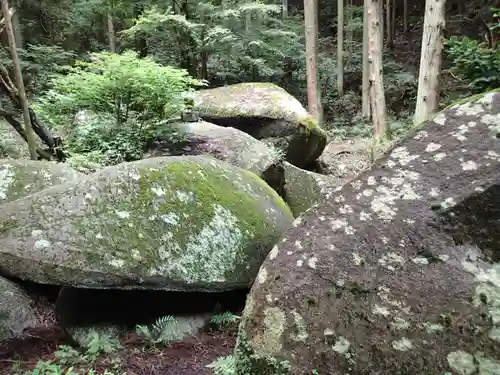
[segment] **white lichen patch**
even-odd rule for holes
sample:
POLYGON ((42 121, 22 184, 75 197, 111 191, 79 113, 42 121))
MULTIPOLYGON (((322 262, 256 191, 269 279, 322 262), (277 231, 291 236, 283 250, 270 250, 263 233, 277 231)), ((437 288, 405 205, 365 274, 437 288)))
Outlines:
POLYGON ((417 159, 421 156, 419 155, 411 155, 408 150, 406 146, 401 146, 394 149, 391 154, 391 158, 396 159, 399 164, 403 166, 404 166, 408 164, 412 161, 417 159))
POLYGON ((446 119, 447 119, 445 114, 444 113, 440 113, 434 117, 433 120, 436 124, 443 125, 447 124, 446 123, 446 119))
POLYGON ((451 369, 457 373, 457 375, 470 375, 476 372, 476 368, 474 356, 464 351, 455 351, 447 354, 447 361, 451 369))
POLYGON ((473 161, 462 162, 461 165, 462 169, 465 171, 477 170, 478 168, 478 164, 473 161))
POLYGON ((444 209, 448 209, 455 206, 457 204, 453 197, 448 197, 441 203, 441 207, 444 209))
POLYGON ((263 321, 264 325, 264 331, 262 336, 258 335, 253 338, 252 345, 257 355, 266 357, 280 352, 282 348, 282 336, 285 329, 286 317, 285 313, 280 309, 276 307, 267 307, 264 311, 264 317, 263 321))
POLYGON ((392 325, 390 326, 397 330, 402 330, 407 329, 410 327, 410 323, 406 320, 400 317, 396 316, 390 324, 392 325))
POLYGON ((425 151, 431 153, 429 152, 434 152, 438 150, 442 147, 442 145, 432 142, 426 146, 425 151))
POLYGON ((405 337, 401 338, 401 339, 393 341, 392 344, 391 344, 394 349, 400 351, 407 351, 412 349, 413 347, 412 341, 405 337))
POLYGON ((198 233, 191 235, 182 251, 172 233, 168 232, 164 233, 161 239, 164 244, 158 250, 158 254, 161 260, 160 264, 155 267, 150 271, 150 275, 161 275, 170 274, 180 276, 186 283, 205 282, 223 282, 226 278, 226 272, 232 272, 237 261, 241 242, 245 236, 240 229, 237 217, 229 210, 215 203, 213 218, 206 223, 198 233), (172 252, 182 253, 182 256, 172 257, 172 252))
POLYGON ((440 325, 442 324, 435 323, 431 323, 427 322, 422 325, 426 332, 430 334, 433 334, 437 332, 440 332, 444 330, 444 326, 440 325))
POLYGON ((8 191, 11 185, 14 181, 15 174, 14 173, 12 166, 8 164, 4 164, 0 170, 0 200, 4 200, 8 198, 8 191))
POLYGON ((351 235, 355 233, 354 229, 345 218, 340 218, 342 219, 333 219, 330 221, 331 229, 335 231, 343 229, 346 234, 351 235))
POLYGON ((123 211, 115 211, 116 214, 119 218, 124 219, 129 218, 131 214, 129 213, 131 212, 123 211))
POLYGON ((393 271, 399 266, 400 266, 405 263, 405 259, 401 256, 399 254, 392 252, 391 252, 384 254, 380 259, 379 257, 378 263, 387 269, 393 271))
POLYGON ((268 273, 266 268, 262 266, 260 269, 260 270, 257 277, 259 284, 263 284, 265 283, 267 279, 268 273))
POLYGON ((428 258, 422 256, 418 256, 416 257, 411 259, 412 262, 416 264, 425 265, 429 264, 429 262, 428 258))
POLYGON ((447 155, 445 152, 440 152, 442 153, 438 153, 433 156, 433 159, 437 162, 438 162, 444 159, 447 155))
POLYGON ((390 316, 391 315, 391 311, 385 306, 380 305, 378 304, 374 304, 372 308, 372 313, 375 315, 380 315, 386 317, 390 316))
POLYGON ((270 260, 274 260, 277 256, 279 252, 279 249, 277 245, 275 245, 272 249, 269 254, 269 258, 270 260))
POLYGON ((34 245, 34 249, 37 250, 41 250, 48 249, 51 245, 50 241, 49 241, 46 239, 39 239, 35 241, 34 245))
POLYGON ((301 342, 305 342, 309 336, 304 318, 295 310, 293 310, 292 313, 294 320, 296 330, 296 334, 292 334, 292 340, 301 342))
POLYGON ((393 220, 397 213, 396 202, 402 200, 416 200, 421 199, 420 195, 416 193, 416 188, 414 185, 419 179, 420 175, 415 172, 402 170, 398 170, 393 178, 385 178, 381 181, 386 185, 381 185, 377 186, 376 191, 377 192, 370 203, 372 209, 380 219, 388 221, 393 220))
POLYGON ((343 355, 345 354, 349 351, 351 344, 347 339, 341 336, 339 336, 336 340, 334 345, 333 346, 333 350, 338 353, 343 355))
POLYGON ((316 265, 317 265, 318 258, 313 256, 314 257, 309 258, 308 262, 307 263, 309 268, 314 269, 316 269, 316 265))

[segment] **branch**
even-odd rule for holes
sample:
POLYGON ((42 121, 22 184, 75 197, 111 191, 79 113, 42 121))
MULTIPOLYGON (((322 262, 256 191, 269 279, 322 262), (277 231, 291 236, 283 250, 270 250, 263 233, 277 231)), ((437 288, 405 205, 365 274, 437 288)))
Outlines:
MULTIPOLYGON (((0 116, 4 117, 12 126, 24 140, 27 143, 27 139, 26 134, 24 128, 21 123, 17 120, 15 118, 15 114, 1 110, 0 111, 0 116)), ((40 149, 37 145, 36 150, 37 154, 42 158, 47 160, 51 160, 52 158, 52 152, 51 154, 50 150, 45 150, 40 149)))

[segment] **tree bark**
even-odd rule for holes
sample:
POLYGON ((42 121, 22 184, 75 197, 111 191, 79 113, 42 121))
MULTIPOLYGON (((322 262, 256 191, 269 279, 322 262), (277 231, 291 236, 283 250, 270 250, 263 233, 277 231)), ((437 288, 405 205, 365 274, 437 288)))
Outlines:
POLYGON ((282 0, 282 17, 284 21, 288 16, 288 0, 282 0))
POLYGON ((403 8, 404 6, 403 15, 403 26, 404 32, 407 32, 408 30, 408 0, 404 0, 404 3, 403 8))
POLYGON ((37 160, 37 149, 36 145, 30 117, 29 109, 20 64, 19 57, 18 57, 14 32, 12 27, 11 14, 9 8, 8 0, 2 0, 2 10, 5 20, 5 28, 7 33, 15 75, 16 83, 19 93, 18 92, 23 113, 23 118, 25 125, 25 132, 29 150, 30 156, 32 160, 37 160))
POLYGON ((307 82, 308 104, 308 109, 311 115, 315 117, 319 123, 322 119, 320 100, 320 93, 318 87, 317 54, 318 19, 317 18, 317 0, 304 0, 305 31, 306 39, 306 64, 307 82))
POLYGON ((385 97, 383 80, 382 55, 383 49, 381 43, 383 39, 382 35, 381 22, 383 15, 380 4, 384 0, 368 0, 369 43, 368 56, 369 67, 370 95, 370 102, 372 114, 373 132, 374 137, 378 138, 387 134, 386 111, 385 97))
POLYGON ((370 89, 369 72, 369 58, 368 54, 369 48, 368 34, 369 36, 368 9, 368 0, 364 0, 363 23, 363 62, 362 66, 363 70, 362 87, 362 116, 366 118, 370 118, 371 113, 370 106, 369 87, 370 89))
POLYGON ((343 96, 344 92, 344 0, 337 0, 337 63, 337 89, 339 96, 343 96))
POLYGON ((110 52, 115 53, 116 53, 116 37, 113 19, 113 17, 110 9, 107 14, 108 35, 109 48, 110 52))
POLYGON ((445 0, 426 0, 426 4, 424 20, 419 76, 416 108, 414 118, 414 124, 416 125, 428 119, 437 109, 439 105, 439 80, 442 60, 443 40, 442 42, 445 23, 445 0))
POLYGON ((392 8, 391 5, 391 0, 386 0, 386 25, 387 45, 389 49, 393 49, 392 21, 391 12, 392 8))

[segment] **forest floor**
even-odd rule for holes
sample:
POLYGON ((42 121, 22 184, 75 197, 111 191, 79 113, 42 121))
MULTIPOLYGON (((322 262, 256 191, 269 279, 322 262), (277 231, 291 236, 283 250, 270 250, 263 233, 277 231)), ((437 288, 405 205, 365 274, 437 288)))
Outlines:
POLYGON ((0 375, 64 375, 68 374, 89 375, 209 375, 213 374, 213 369, 205 367, 218 358, 232 354, 236 340, 236 328, 232 327, 224 331, 205 330, 195 337, 190 337, 182 341, 172 343, 168 346, 147 347, 136 333, 132 331, 121 337, 120 343, 121 347, 109 353, 93 357, 85 354, 66 350, 60 353, 61 346, 70 345, 63 330, 56 321, 54 311, 55 307, 53 303, 38 299, 37 306, 39 318, 42 323, 40 326, 25 330, 23 337, 9 340, 0 344, 0 375), (34 371, 40 361, 45 362, 46 370, 38 372, 34 371), (72 366, 74 372, 66 372, 72 366))

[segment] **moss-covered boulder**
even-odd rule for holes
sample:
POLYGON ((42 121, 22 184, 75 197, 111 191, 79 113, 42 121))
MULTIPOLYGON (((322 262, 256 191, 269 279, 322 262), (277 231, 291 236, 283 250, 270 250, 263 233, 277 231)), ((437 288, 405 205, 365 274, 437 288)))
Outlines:
POLYGON ((285 161, 283 164, 284 169, 285 183, 284 192, 285 190, 285 199, 295 217, 297 217, 316 204, 324 201, 333 194, 335 190, 341 186, 345 181, 334 176, 324 175, 302 169, 295 166, 285 161))
POLYGON ((293 217, 287 205, 262 179, 250 172, 221 161, 200 156, 184 156, 147 159, 106 168, 76 181, 55 186, 3 205, 0 214, 0 272, 41 283, 96 288, 134 288, 188 291, 193 290, 216 291, 250 286, 261 263, 284 230, 291 224, 293 217))
POLYGON ((211 156, 252 172, 264 179, 275 191, 282 195, 284 190, 284 178, 282 164, 284 154, 271 145, 267 145, 251 136, 237 129, 230 127, 224 127, 203 121, 175 123, 167 121, 158 125, 161 135, 148 144, 144 157, 199 155, 211 156))
POLYGON ((489 93, 466 103, 450 108, 424 124, 395 146, 369 170, 347 184, 329 198, 328 202, 317 206, 295 221, 263 263, 246 303, 235 352, 236 374, 241 375, 318 374, 397 375, 436 374, 500 375, 500 116, 500 93, 489 93))
POLYGON ((319 127, 316 122, 299 101, 283 89, 271 83, 242 83, 211 89, 197 91, 194 95, 194 106, 204 120, 219 125, 238 129, 260 140, 265 140, 275 145, 285 153, 287 161, 299 167, 307 166, 320 156, 327 142, 326 132, 319 127))
POLYGON ((37 161, 22 159, 23 160, 7 159, 0 159, 0 204, 15 200, 48 187, 67 182, 76 180, 84 175, 63 164, 45 161, 37 161))
POLYGON ((33 309, 30 297, 25 292, 23 289, 13 282, 2 277, 0 277, 0 341, 13 337, 19 336, 24 329, 35 325, 37 320, 33 309))

